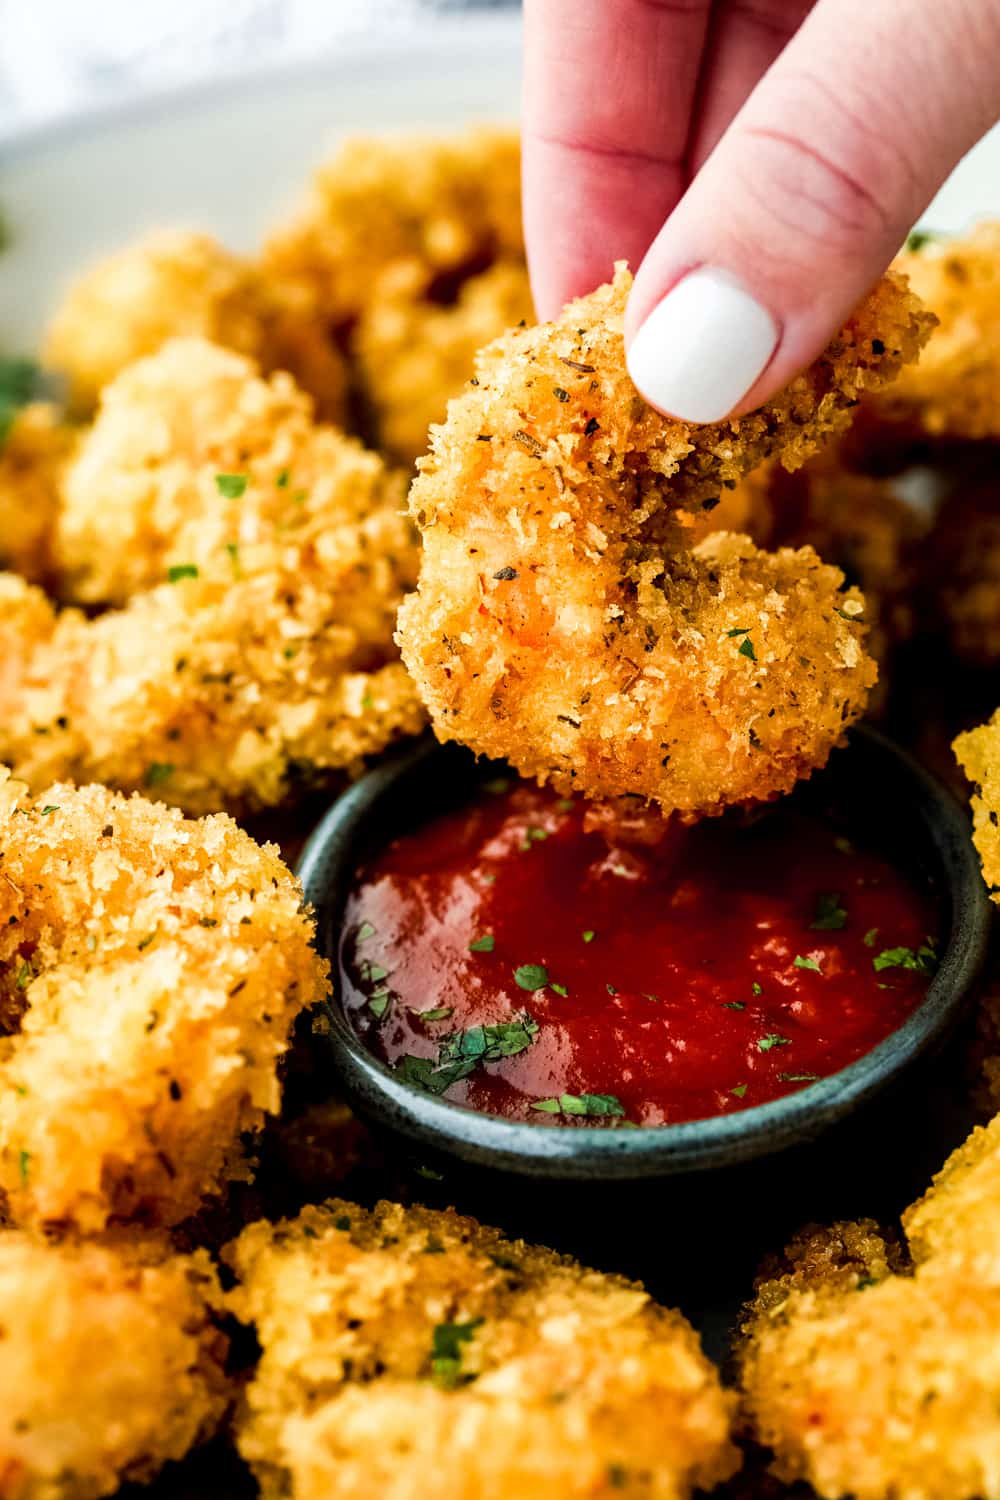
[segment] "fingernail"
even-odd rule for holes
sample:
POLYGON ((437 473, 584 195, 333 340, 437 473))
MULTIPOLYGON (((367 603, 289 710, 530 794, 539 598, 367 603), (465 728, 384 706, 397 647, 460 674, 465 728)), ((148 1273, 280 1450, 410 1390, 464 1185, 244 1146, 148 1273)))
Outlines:
POLYGON ((628 374, 649 403, 681 420, 698 423, 716 422, 726 417, 752 387, 770 360, 779 338, 779 328, 768 311, 728 272, 705 266, 685 276, 651 312, 634 337, 627 355, 628 374))

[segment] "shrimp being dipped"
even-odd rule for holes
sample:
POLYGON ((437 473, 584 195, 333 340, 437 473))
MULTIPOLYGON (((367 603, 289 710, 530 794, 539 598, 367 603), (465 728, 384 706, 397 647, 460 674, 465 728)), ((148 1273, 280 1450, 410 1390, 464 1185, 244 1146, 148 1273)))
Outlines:
POLYGON ((473 381, 452 405, 412 488, 410 506, 424 541, 419 589, 401 607, 398 640, 441 739, 459 739, 480 753, 505 757, 523 774, 598 798, 635 794, 691 818, 776 797, 822 763, 863 709, 877 671, 864 650, 864 600, 809 548, 765 553, 743 536, 719 532, 690 547, 680 511, 711 510, 729 487, 769 456, 794 467, 847 423, 861 392, 889 381, 924 342, 930 321, 901 280, 887 276, 816 363, 765 408, 739 420, 700 428, 662 418, 642 401, 625 372, 622 321, 631 278, 619 266, 614 283, 569 306, 553 324, 513 331, 482 352, 473 381))

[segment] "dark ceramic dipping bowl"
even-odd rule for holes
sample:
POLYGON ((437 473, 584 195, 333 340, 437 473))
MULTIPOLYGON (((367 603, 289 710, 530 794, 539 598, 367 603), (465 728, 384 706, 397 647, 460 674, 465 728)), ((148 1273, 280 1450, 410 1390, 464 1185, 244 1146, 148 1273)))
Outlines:
MULTIPOLYGON (((333 998, 328 1035, 323 1037, 336 1083, 359 1114, 378 1127, 405 1138, 419 1153, 550 1181, 624 1182, 732 1166, 813 1140, 894 1083, 946 1039, 972 995, 987 951, 990 910, 965 811, 944 787, 884 736, 864 726, 796 796, 845 810, 847 824, 876 842, 905 868, 921 871, 934 887, 940 905, 941 963, 920 1005, 897 1030, 853 1064, 784 1098, 723 1116, 627 1131, 522 1124, 472 1111, 411 1089, 364 1048, 333 998)), ((316 910, 318 944, 336 975, 343 908, 361 865, 394 838, 471 796, 480 782, 506 769, 457 747, 423 742, 369 773, 329 810, 308 842, 299 867, 306 897, 316 910)))

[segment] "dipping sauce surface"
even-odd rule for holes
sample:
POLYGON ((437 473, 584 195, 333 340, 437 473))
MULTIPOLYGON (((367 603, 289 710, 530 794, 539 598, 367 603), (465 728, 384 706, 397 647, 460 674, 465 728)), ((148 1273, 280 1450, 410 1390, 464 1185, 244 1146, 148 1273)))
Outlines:
POLYGON ((937 916, 931 892, 818 817, 786 803, 747 824, 722 819, 660 835, 652 819, 627 827, 522 781, 494 782, 473 801, 396 840, 361 874, 346 909, 340 959, 341 998, 346 1015, 367 1048, 416 1087, 476 1110, 532 1123, 611 1126, 673 1123, 732 1112, 788 1094, 855 1061, 901 1024, 920 1001, 934 971, 937 916))

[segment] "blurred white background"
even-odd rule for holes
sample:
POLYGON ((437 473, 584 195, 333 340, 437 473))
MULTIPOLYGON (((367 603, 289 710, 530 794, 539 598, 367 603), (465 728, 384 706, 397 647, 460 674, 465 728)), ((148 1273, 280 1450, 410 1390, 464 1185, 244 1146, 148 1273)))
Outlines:
POLYGON ((384 34, 397 40, 409 30, 433 27, 435 17, 467 10, 511 9, 518 0, 0 0, 0 137, 79 110, 215 76, 223 76, 335 51, 339 40, 384 34))

